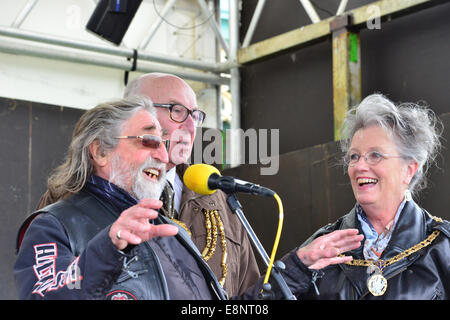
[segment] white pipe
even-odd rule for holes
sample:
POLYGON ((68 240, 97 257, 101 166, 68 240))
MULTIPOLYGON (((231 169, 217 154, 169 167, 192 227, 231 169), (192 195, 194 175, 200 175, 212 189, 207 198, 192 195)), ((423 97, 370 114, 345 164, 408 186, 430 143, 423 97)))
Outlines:
POLYGON ((212 29, 220 43, 225 52, 226 52, 227 56, 230 54, 230 50, 227 44, 220 31, 220 29, 217 24, 215 20, 215 15, 211 13, 205 1, 203 0, 197 0, 200 6, 202 12, 205 17, 210 17, 209 19, 209 23, 212 29))
POLYGON ((107 59, 102 55, 98 54, 94 55, 95 54, 88 55, 72 50, 62 50, 54 47, 50 48, 48 45, 41 46, 15 41, 2 40, 0 43, 0 51, 5 53, 30 56, 41 58, 52 59, 85 64, 91 64, 104 67, 123 69, 131 69, 131 62, 123 58, 111 57, 107 59))
MULTIPOLYGON (((130 70, 132 66, 132 61, 115 56, 95 53, 88 53, 80 51, 69 50, 47 45, 41 46, 33 45, 11 41, 4 41, 3 39, 0 43, 0 51, 5 53, 32 56, 42 58, 59 60, 105 67, 123 70, 130 70)), ((175 74, 182 78, 219 85, 225 84, 229 84, 229 79, 214 74, 187 70, 173 67, 163 66, 138 61, 135 72, 163 72, 175 74)))
POLYGON ((36 4, 38 0, 29 0, 25 5, 21 11, 19 13, 14 21, 11 26, 17 28, 19 28, 36 4))
POLYGON ((338 8, 337 13, 336 11, 336 16, 340 15, 345 11, 348 1, 349 0, 341 0, 341 1, 338 8))
MULTIPOLYGON (((230 70, 231 75, 230 84, 230 90, 232 98, 232 115, 231 128, 232 130, 231 143, 226 149, 231 149, 231 166, 233 167, 242 164, 241 140, 237 130, 241 128, 240 91, 240 77, 239 68, 235 67, 230 70)), ((239 13, 238 0, 229 0, 229 6, 230 46, 230 62, 236 62, 239 48, 239 13)))
MULTIPOLYGON (((0 26, 0 35, 6 36, 18 39, 28 40, 43 43, 90 51, 99 53, 110 54, 116 56, 129 58, 133 56, 133 50, 128 48, 107 46, 106 45, 69 39, 63 39, 55 36, 43 34, 12 28, 0 26)), ((158 54, 138 51, 138 60, 141 60, 175 65, 190 68, 206 71, 217 72, 226 72, 230 67, 230 63, 213 63, 190 59, 181 58, 158 54)))
POLYGON ((244 48, 248 47, 250 43, 254 33, 257 23, 259 22, 260 16, 264 7, 265 3, 266 0, 259 0, 255 9, 255 11, 253 15, 248 29, 243 42, 242 48, 244 48))
POLYGON ((59 37, 47 34, 45 34, 13 28, 4 27, 0 26, 0 35, 20 39, 34 41, 49 44, 62 46, 72 48, 92 51, 101 53, 112 54, 119 56, 126 57, 132 56, 132 50, 127 48, 119 47, 115 47, 98 44, 90 42, 59 38, 59 37))
POLYGON ((139 46, 139 49, 145 49, 148 45, 149 43, 156 33, 156 32, 163 21, 163 18, 166 16, 169 11, 173 6, 177 0, 169 0, 164 7, 162 11, 159 15, 157 19, 151 27, 149 32, 145 39, 143 40, 139 46))
POLYGON ((138 60, 142 60, 151 62, 155 62, 175 65, 190 68, 206 71, 217 72, 224 72, 223 70, 226 66, 226 64, 222 64, 207 62, 197 60, 175 57, 171 57, 171 56, 152 53, 138 51, 138 60))
POLYGON ((300 1, 309 17, 313 23, 315 23, 320 22, 320 18, 312 5, 309 0, 300 0, 300 1))

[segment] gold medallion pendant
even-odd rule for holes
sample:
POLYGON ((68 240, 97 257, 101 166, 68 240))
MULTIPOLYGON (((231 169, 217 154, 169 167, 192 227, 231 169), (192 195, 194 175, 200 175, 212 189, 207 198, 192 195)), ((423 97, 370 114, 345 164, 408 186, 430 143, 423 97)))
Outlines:
POLYGON ((387 288, 387 281, 385 277, 380 273, 375 273, 375 274, 369 277, 367 281, 367 286, 369 291, 375 296, 380 296, 384 294, 387 288))

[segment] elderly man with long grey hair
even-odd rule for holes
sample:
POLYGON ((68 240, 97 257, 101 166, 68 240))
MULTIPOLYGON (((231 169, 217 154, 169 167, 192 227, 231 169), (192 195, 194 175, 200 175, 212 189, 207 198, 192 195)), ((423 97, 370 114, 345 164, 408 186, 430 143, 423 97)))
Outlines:
POLYGON ((169 221, 158 216, 158 210, 162 204, 158 199, 165 184, 165 165, 168 160, 166 146, 154 108, 148 99, 136 98, 102 104, 86 112, 77 123, 65 162, 54 170, 48 181, 48 190, 43 200, 50 204, 36 211, 25 222, 19 231, 18 256, 14 269, 19 299, 169 299, 169 287, 180 285, 178 289, 186 295, 201 299, 211 298, 210 283, 216 284, 217 296, 223 297, 220 286, 199 255, 194 255, 196 251, 186 235, 180 232, 179 238, 172 237, 178 234, 179 229, 169 221), (166 279, 158 275, 175 269, 169 254, 162 254, 168 247, 179 260, 181 275, 166 279), (192 279, 192 283, 186 283, 183 278, 187 275, 192 279), (205 276, 193 279, 191 273, 205 276))

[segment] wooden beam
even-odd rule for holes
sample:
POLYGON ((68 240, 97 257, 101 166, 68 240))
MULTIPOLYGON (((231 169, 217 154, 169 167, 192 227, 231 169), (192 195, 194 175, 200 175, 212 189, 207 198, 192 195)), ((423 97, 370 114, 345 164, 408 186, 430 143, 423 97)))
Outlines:
POLYGON ((329 22, 330 24, 331 19, 327 19, 315 24, 311 24, 282 34, 256 43, 249 46, 238 51, 238 63, 243 64, 260 61, 260 60, 274 56, 293 49, 297 49, 302 45, 311 43, 312 41, 319 40, 329 35, 330 31, 329 22))
MULTIPOLYGON (((332 17, 325 20, 296 29, 273 37, 253 44, 245 48, 240 49, 238 53, 238 64, 246 64, 256 62, 288 52, 293 51, 321 40, 331 35, 329 23, 337 17, 332 17)), ((429 7, 448 2, 445 0, 380 0, 358 8, 346 12, 353 16, 354 25, 362 28, 367 22, 379 17, 382 20, 388 18, 393 18, 407 14, 429 7)))

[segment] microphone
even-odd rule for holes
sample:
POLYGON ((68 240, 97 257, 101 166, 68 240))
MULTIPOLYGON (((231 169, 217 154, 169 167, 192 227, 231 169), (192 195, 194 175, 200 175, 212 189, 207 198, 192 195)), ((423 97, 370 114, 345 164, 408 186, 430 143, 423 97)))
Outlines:
POLYGON ((185 171, 183 178, 184 184, 191 190, 199 194, 206 195, 213 194, 218 188, 228 194, 236 192, 250 193, 251 194, 272 197, 274 196, 275 192, 269 189, 256 184, 234 178, 230 176, 221 176, 221 175, 218 169, 210 165, 204 164, 194 164, 185 171))

